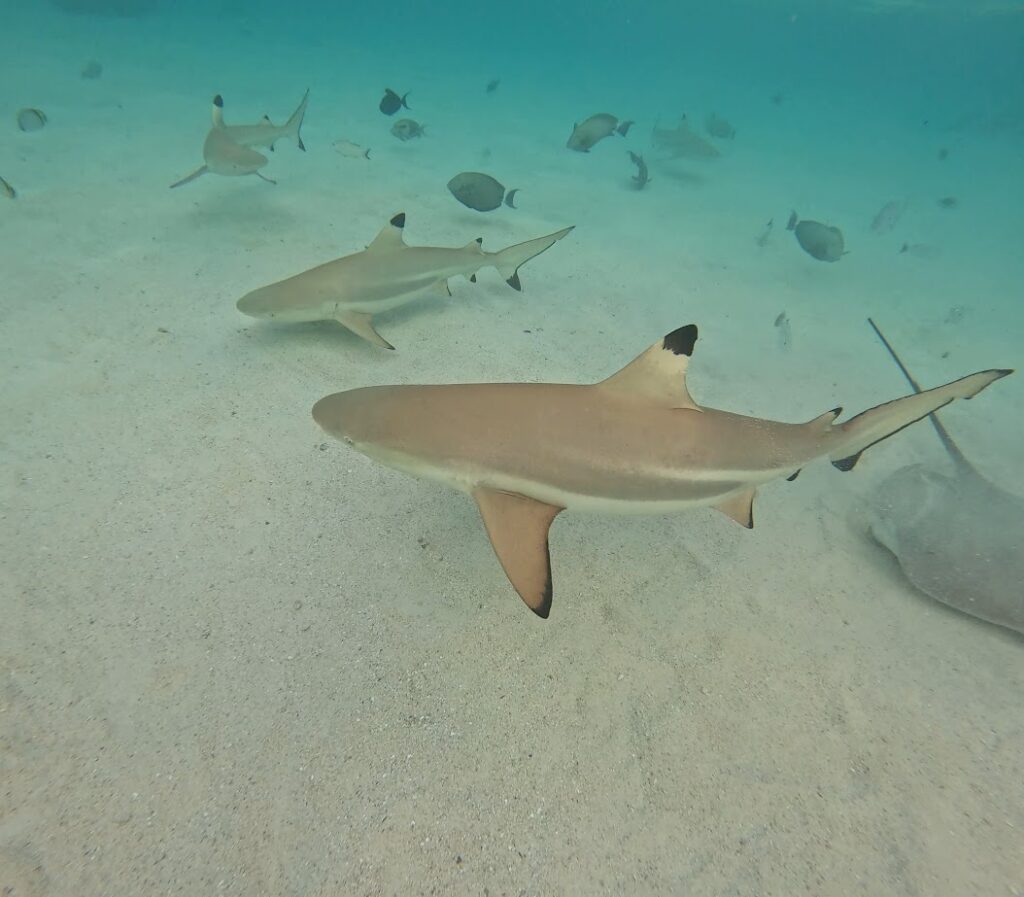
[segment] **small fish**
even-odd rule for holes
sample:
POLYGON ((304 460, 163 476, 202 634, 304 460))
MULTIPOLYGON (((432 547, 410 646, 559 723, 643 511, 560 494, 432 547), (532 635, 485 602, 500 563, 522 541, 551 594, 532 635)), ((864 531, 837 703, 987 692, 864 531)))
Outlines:
POLYGON ((891 232, 906 210, 909 201, 905 198, 888 202, 875 215, 870 226, 872 231, 879 234, 891 232))
POLYGON ((370 159, 370 149, 345 139, 341 139, 334 142, 333 147, 340 155, 350 158, 365 159, 370 159))
POLYGON ((637 166, 637 174, 632 177, 633 182, 638 190, 642 189, 650 180, 647 164, 641 155, 628 150, 628 154, 633 163, 637 166))
POLYGON ((395 122, 391 129, 391 133, 396 137, 404 142, 414 138, 419 138, 425 135, 425 126, 411 119, 404 118, 395 122))
POLYGON ((491 93, 495 92, 500 84, 500 79, 495 78, 488 82, 486 89, 486 93, 491 93))
POLYGON ((379 108, 382 113, 389 116, 394 114, 402 107, 409 109, 407 102, 408 92, 400 96, 390 88, 386 88, 384 95, 379 104, 379 108))
POLYGON ((10 183, 6 181, 3 177, 0 177, 0 194, 2 194, 9 199, 17 199, 17 193, 10 183))
POLYGON ((811 220, 800 220, 794 210, 787 224, 787 230, 793 231, 799 244, 804 251, 819 261, 832 262, 838 261, 844 253, 844 240, 841 231, 835 227, 811 220))
POLYGON ((957 207, 959 203, 958 198, 951 196, 947 196, 937 200, 940 207, 948 209, 952 209, 957 207))
POLYGON ((783 94, 780 92, 775 92, 770 98, 770 102, 777 107, 782 105, 784 98, 783 94))
POLYGON ((705 129, 708 134, 714 138, 731 140, 735 138, 736 131, 734 127, 726 120, 714 113, 710 113, 705 120, 705 129))
POLYGON ((904 242, 899 251, 900 254, 907 254, 915 257, 927 259, 937 258, 939 255, 939 250, 935 246, 925 243, 912 243, 904 242))
POLYGON ((949 154, 949 149, 943 147, 938 150, 937 157, 939 161, 944 161, 948 158, 949 154))
POLYGON ((784 310, 775 318, 774 325, 777 330, 780 348, 786 350, 790 347, 791 341, 791 326, 787 315, 784 310))
POLYGON ((514 209, 514 196, 519 189, 505 190, 504 186, 493 177, 479 172, 462 172, 451 179, 446 186, 458 201, 469 208, 483 212, 490 211, 498 208, 503 204, 514 209))
POLYGON ((582 122, 575 124, 572 132, 566 144, 567 148, 580 152, 587 152, 599 141, 615 133, 625 137, 633 121, 620 121, 613 115, 606 113, 599 113, 591 116, 582 122))
POLYGON ((20 130, 24 132, 29 132, 42 129, 47 124, 47 116, 40 110, 33 108, 23 108, 18 111, 17 116, 17 123, 20 130))
POLYGON ((774 219, 772 218, 767 223, 763 232, 758 237, 756 240, 757 245, 762 248, 767 244, 773 229, 774 219))
POLYGON ((87 63, 83 68, 80 74, 80 77, 85 80, 95 80, 101 77, 103 70, 103 66, 98 62, 94 60, 87 63))

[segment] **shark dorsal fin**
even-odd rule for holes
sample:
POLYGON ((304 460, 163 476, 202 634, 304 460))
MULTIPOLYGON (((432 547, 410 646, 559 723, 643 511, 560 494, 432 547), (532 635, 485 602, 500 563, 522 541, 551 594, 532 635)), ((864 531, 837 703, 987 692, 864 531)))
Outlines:
POLYGON ((405 213, 399 213, 390 219, 389 223, 383 228, 369 245, 366 251, 378 253, 398 250, 404 248, 403 232, 406 218, 405 213))
POLYGON ((212 102, 211 115, 212 123, 215 128, 219 128, 224 127, 223 114, 223 97, 219 94, 214 97, 212 102))
POLYGON ((616 391, 640 400, 675 408, 700 409, 687 391, 686 373, 698 334, 696 326, 691 324, 677 329, 664 337, 615 374, 598 384, 602 388, 616 391))

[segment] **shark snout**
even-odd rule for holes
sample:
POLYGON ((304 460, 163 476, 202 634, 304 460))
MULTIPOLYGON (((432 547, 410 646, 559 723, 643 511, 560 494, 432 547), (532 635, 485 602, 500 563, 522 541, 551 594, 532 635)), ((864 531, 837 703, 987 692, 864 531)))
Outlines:
POLYGON ((352 416, 351 412, 350 391, 332 394, 321 399, 313 407, 312 414, 316 423, 329 434, 350 446, 354 446, 354 437, 351 431, 352 416))
POLYGON ((241 313, 254 318, 274 318, 274 307, 262 290, 257 290, 247 294, 237 301, 236 307, 241 313))

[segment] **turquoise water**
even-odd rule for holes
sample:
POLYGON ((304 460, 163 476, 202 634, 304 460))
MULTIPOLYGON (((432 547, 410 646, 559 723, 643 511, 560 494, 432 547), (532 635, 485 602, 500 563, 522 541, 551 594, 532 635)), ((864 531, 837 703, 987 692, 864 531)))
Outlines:
MULTIPOLYGON (((365 386, 505 382, 597 383, 685 324, 701 328, 686 383, 700 405, 777 421, 807 421, 841 404, 850 416, 911 391, 865 320, 875 318, 923 387, 1021 363, 1024 208, 1024 5, 990 2, 360 4, 200 3, 74 3, 0 4, 0 175, 16 195, 0 194, 0 337, 4 359, 0 611, 0 888, 13 895, 660 894, 1024 894, 1021 627, 951 610, 877 542, 879 513, 900 494, 888 478, 918 463, 932 476, 956 472, 931 426, 910 425, 842 475, 823 459, 758 491, 752 531, 707 508, 671 514, 562 513, 551 528, 552 617, 535 618, 503 575, 471 497, 373 461, 320 429, 309 412, 324 395, 365 386), (521 294, 489 268, 373 318, 391 353, 331 321, 254 320, 235 308, 241 296, 365 247, 401 212, 409 246, 464 247, 479 236, 488 253, 573 226, 574 230, 521 268, 521 294), (216 93, 228 124, 283 123, 309 88, 303 152, 283 137, 257 177, 210 175, 167 189, 200 166, 216 93), (518 192, 515 207, 480 213, 458 204, 444 185, 461 170, 484 171, 518 192), (791 212, 843 232, 836 262, 816 261, 785 227, 791 212), (565 148, 574 124, 598 112, 635 123, 580 154, 565 148), (717 158, 677 158, 655 137, 684 116, 717 158), (409 109, 387 118, 377 108, 385 87, 408 95, 409 109), (427 126, 424 137, 400 142, 389 129, 403 115, 427 126), (652 180, 638 191, 630 151, 645 157, 652 180), (711 112, 736 128, 731 140, 705 132, 711 112), (19 130, 23 108, 43 111, 44 128, 19 130), (369 160, 338 153, 342 139, 370 149, 369 160)), ((965 591, 986 602, 1024 592, 1015 553, 1024 394, 1019 373, 941 414, 960 450, 1009 506, 997 563, 971 540, 993 520, 965 500, 912 530, 907 506, 895 532, 929 532, 927 570, 971 571, 965 591)), ((556 442, 544 429, 518 456, 528 468, 556 442)))

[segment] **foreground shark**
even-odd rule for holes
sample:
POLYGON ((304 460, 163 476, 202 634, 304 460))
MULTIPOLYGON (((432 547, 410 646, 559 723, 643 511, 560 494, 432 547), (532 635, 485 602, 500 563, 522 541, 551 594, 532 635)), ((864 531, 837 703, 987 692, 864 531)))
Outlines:
POLYGON ((688 393, 685 377, 698 329, 690 324, 673 331, 613 376, 596 384, 498 384, 368 387, 329 395, 313 406, 313 418, 329 433, 376 460, 413 474, 438 480, 475 497, 496 554, 513 586, 538 617, 548 617, 552 596, 547 530, 557 514, 566 509, 621 514, 658 514, 711 505, 749 529, 753 526, 752 501, 759 485, 780 478, 794 479, 804 464, 826 455, 839 470, 851 470, 864 450, 957 398, 970 398, 1011 370, 989 370, 872 408, 841 424, 834 423, 842 409, 834 409, 805 424, 790 424, 747 417, 698 406, 688 393))
POLYGON ((240 176, 254 174, 271 183, 276 183, 258 172, 268 161, 267 157, 256 151, 253 147, 264 147, 273 151, 276 141, 285 138, 294 138, 300 150, 306 150, 300 134, 309 96, 308 88, 299 105, 284 125, 275 126, 266 115, 257 125, 227 125, 223 119, 223 98, 218 94, 212 101, 212 126, 206 137, 203 149, 204 165, 170 186, 175 188, 190 182, 207 173, 229 176, 240 176))
POLYGON ((521 291, 518 268, 568 234, 572 227, 492 253, 482 250, 482 237, 460 248, 409 247, 404 242, 405 213, 396 214, 365 250, 326 263, 284 280, 250 292, 238 301, 237 309, 248 316, 291 322, 335 320, 362 338, 380 347, 395 349, 374 330, 372 315, 398 307, 429 293, 450 297, 447 279, 460 274, 475 282, 477 270, 489 266, 495 267, 510 286, 521 291))

